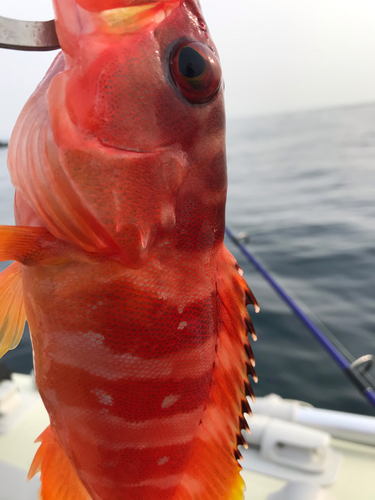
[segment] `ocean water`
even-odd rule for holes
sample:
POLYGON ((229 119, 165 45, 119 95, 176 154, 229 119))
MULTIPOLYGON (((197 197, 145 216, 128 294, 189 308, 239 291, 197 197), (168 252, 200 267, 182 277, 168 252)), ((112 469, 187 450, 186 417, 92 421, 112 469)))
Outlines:
MULTIPOLYGON (((320 326, 331 331, 355 358, 375 351, 375 104, 268 117, 228 121, 228 159, 229 181, 227 212, 227 224, 234 232, 245 231, 250 235, 249 249, 272 271, 279 281, 320 326)), ((346 378, 324 350, 229 240, 227 245, 237 258, 261 307, 260 314, 251 314, 259 339, 253 346, 256 358, 259 383, 253 387, 257 396, 275 392, 286 398, 301 399, 320 407, 373 415, 373 410, 346 378)), ((6 168, 6 150, 0 148, 0 223, 12 224, 13 191, 6 168)), ((31 346, 27 332, 19 347, 3 358, 13 370, 28 372, 32 367, 31 346)))

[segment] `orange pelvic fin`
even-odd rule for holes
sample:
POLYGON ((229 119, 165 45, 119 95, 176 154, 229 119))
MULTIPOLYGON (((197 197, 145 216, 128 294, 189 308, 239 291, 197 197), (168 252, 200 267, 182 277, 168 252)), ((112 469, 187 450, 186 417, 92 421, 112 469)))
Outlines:
POLYGON ((13 260, 17 261, 25 265, 32 265, 39 262, 51 253, 58 240, 47 230, 43 228, 35 227, 7 226, 0 226, 0 261, 13 260))
POLYGON ((22 271, 20 263, 13 263, 0 274, 0 358, 9 350, 14 349, 20 342, 24 329, 26 318, 23 298, 22 281, 22 271))
POLYGON ((191 500, 197 498, 204 500, 243 500, 244 482, 239 473, 241 468, 238 462, 241 456, 237 445, 246 445, 241 431, 248 428, 243 413, 251 413, 247 399, 248 395, 254 397, 248 378, 248 373, 257 381, 254 369, 254 360, 247 333, 254 333, 246 306, 251 301, 257 311, 259 306, 242 276, 242 271, 229 251, 223 248, 218 260, 217 281, 218 332, 217 351, 210 393, 193 448, 190 459, 177 493, 173 500, 191 500))
POLYGON ((38 500, 90 500, 91 498, 78 476, 73 466, 63 450, 58 438, 49 425, 36 441, 42 443, 37 451, 29 471, 28 480, 30 480, 37 472, 41 472, 41 486, 38 493, 38 500))

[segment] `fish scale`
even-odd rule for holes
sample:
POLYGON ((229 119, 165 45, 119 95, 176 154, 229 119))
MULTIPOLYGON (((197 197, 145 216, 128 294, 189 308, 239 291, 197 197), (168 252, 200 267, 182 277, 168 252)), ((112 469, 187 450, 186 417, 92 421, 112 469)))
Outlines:
POLYGON ((248 333, 255 336, 246 306, 251 303, 258 307, 237 263, 223 245, 226 190, 225 122, 220 62, 198 5, 194 0, 147 3, 137 0, 55 0, 56 28, 62 50, 38 88, 26 104, 18 120, 10 142, 8 164, 16 191, 15 210, 17 227, 0 226, 0 259, 17 261, 0 276, 0 352, 16 347, 20 339, 26 315, 32 336, 36 383, 51 420, 43 434, 28 476, 41 472, 40 499, 49 500, 237 500, 244 498, 238 445, 245 444, 240 431, 247 426, 242 413, 251 411, 246 396, 254 396, 247 376, 256 377, 248 333))

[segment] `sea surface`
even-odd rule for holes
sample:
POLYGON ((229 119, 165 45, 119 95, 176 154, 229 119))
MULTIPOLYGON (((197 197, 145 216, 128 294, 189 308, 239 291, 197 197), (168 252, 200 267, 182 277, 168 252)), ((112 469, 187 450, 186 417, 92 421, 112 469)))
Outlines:
MULTIPOLYGON (((320 327, 337 338, 354 358, 367 354, 375 354, 375 104, 314 111, 295 114, 228 121, 228 159, 229 181, 227 212, 227 224, 235 232, 246 231, 250 236, 249 248, 266 266, 320 327)), ((245 259, 231 242, 226 242, 245 272, 245 276, 261 306, 260 314, 251 313, 259 339, 253 346, 256 359, 259 382, 254 388, 256 395, 261 396, 274 392, 286 398, 300 399, 319 407, 373 415, 374 412, 323 349, 264 280, 245 259)), ((12 224, 13 191, 6 167, 6 148, 0 150, 0 224, 12 224)), ((5 356, 4 360, 14 371, 29 372, 32 368, 31 344, 27 333, 18 348, 5 356)))

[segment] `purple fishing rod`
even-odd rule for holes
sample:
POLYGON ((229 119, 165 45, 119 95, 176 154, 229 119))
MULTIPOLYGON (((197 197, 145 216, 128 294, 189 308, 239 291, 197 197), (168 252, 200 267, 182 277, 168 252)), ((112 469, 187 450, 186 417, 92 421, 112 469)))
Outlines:
POLYGON ((296 315, 309 330, 325 349, 353 383, 360 391, 371 405, 375 408, 375 392, 369 381, 366 378, 358 369, 361 365, 360 363, 351 363, 343 354, 321 330, 317 326, 310 318, 284 290, 267 270, 251 253, 239 240, 230 229, 226 226, 226 233, 231 240, 236 244, 241 251, 266 280, 293 311, 296 315))

